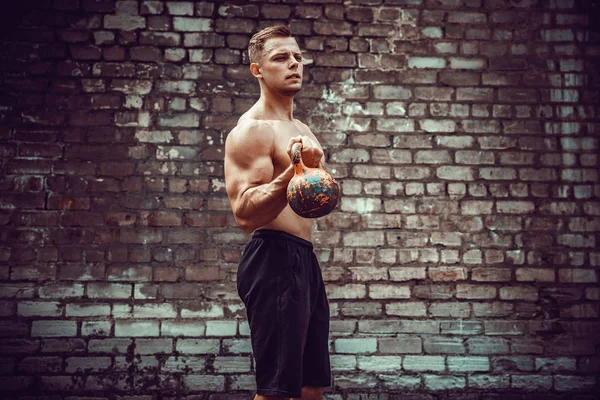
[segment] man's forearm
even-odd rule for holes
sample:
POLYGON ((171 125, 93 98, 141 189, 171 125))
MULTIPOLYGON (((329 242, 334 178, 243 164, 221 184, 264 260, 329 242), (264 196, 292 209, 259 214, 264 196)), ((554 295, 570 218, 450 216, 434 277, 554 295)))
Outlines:
POLYGON ((294 173, 293 167, 290 166, 270 183, 263 184, 249 189, 244 192, 240 200, 237 208, 234 212, 236 219, 239 224, 245 231, 250 232, 261 226, 265 225, 275 219, 287 205, 287 199, 286 195, 288 184, 294 173))

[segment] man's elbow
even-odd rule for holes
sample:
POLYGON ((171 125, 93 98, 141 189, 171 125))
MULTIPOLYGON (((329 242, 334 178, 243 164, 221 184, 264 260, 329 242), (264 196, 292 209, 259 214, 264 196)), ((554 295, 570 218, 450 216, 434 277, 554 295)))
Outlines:
POLYGON ((238 221, 238 226, 245 232, 249 234, 251 234, 256 228, 254 225, 249 223, 250 222, 244 221, 242 222, 238 221))
POLYGON ((234 217, 238 225, 244 232, 248 233, 252 233, 259 226, 255 226, 256 224, 250 219, 239 215, 238 213, 234 212, 234 217))

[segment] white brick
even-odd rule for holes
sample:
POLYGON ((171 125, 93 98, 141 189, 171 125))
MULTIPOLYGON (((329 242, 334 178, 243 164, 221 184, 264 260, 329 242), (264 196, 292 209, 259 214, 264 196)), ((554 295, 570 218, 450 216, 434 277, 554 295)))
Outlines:
POLYGON ((401 133, 402 132, 414 132, 414 120, 408 119, 386 118, 378 118, 376 122, 376 127, 377 131, 401 133))
POLYGON ((511 374, 512 383, 511 388, 516 388, 530 390, 547 390, 551 389, 552 385, 552 375, 521 375, 511 374))
POLYGON ((190 390, 196 391, 197 390, 206 391, 223 392, 225 387, 225 377, 221 375, 195 375, 189 374, 191 375, 184 375, 183 381, 186 388, 190 390))
POLYGON ((193 15, 194 11, 194 3, 192 2, 169 1, 164 4, 167 6, 168 13, 172 15, 193 15))
POLYGON ((445 367, 444 357, 440 356, 413 356, 409 355, 404 357, 403 364, 403 369, 409 371, 443 371, 445 367))
POLYGON ((386 304, 385 308, 387 315, 412 316, 426 316, 426 307, 424 302, 394 302, 386 304))
POLYGON ((340 210, 348 212, 353 212, 361 214, 367 214, 381 211, 381 199, 365 198, 361 198, 343 197, 341 203, 340 210))
POLYGON ((103 353, 124 354, 128 352, 127 348, 131 345, 132 341, 131 339, 122 339, 108 338, 106 339, 90 339, 88 346, 88 351, 91 353, 103 353))
POLYGON ((160 338, 156 339, 141 339, 139 338, 135 340, 136 346, 135 350, 136 354, 148 355, 152 355, 162 353, 172 353, 173 343, 173 339, 160 338))
POLYGON ((326 289, 327 293, 329 299, 361 299, 366 297, 366 286, 363 284, 347 284, 345 285, 326 285, 326 289))
POLYGON ((452 166, 442 166, 436 169, 436 175, 438 178, 446 180, 471 181, 475 179, 473 169, 468 167, 452 166))
POLYGON ((510 376, 508 375, 503 376, 499 375, 492 375, 478 374, 476 375, 468 376, 468 381, 469 387, 473 388, 482 389, 505 389, 510 387, 510 376))
POLYGON ((208 18, 200 18, 178 17, 174 17, 173 22, 174 30, 176 31, 197 32, 195 31, 203 32, 207 32, 212 30, 212 20, 208 18))
POLYGON ((208 304, 198 307, 188 306, 182 306, 181 313, 181 318, 219 318, 224 316, 224 309, 222 305, 216 304, 208 304), (193 309, 188 308, 193 307, 193 309))
POLYGON ((115 336, 120 337, 136 337, 155 336, 159 336, 159 321, 138 321, 120 320, 115 321, 115 336))
POLYGON ((443 36, 443 32, 441 28, 440 27, 436 27, 430 26, 431 27, 426 27, 421 29, 423 36, 430 38, 442 38, 443 36))
POLYGON ((82 336, 109 336, 111 331, 112 323, 109 321, 85 321, 82 323, 81 332, 82 336))
POLYGON ((433 57, 409 57, 408 62, 408 68, 419 68, 421 69, 426 68, 446 68, 446 63, 445 59, 441 58, 433 57))
POLYGON ((195 89, 195 82, 190 80, 166 81, 162 80, 155 83, 155 87, 158 92, 165 93, 185 94, 189 95, 193 93, 195 89))
POLYGON ((455 132, 456 128, 456 123, 451 120, 442 120, 427 119, 419 121, 420 126, 424 131, 433 133, 444 132, 450 133, 451 132, 455 132))
POLYGON ((67 308, 66 313, 67 317, 85 317, 110 316, 110 305, 106 304, 93 303, 91 304, 67 304, 67 308))
MULTIPOLYGON (((418 391, 421 385, 421 378, 418 376, 414 376, 404 375, 396 373, 389 374, 377 374, 377 378, 379 379, 383 386, 383 388, 395 390, 411 391, 414 392, 418 391)), ((386 399, 383 395, 379 395, 381 400, 386 399)), ((359 397, 357 400, 361 398, 359 397)))
POLYGON ((83 297, 84 293, 84 284, 52 284, 48 285, 40 286, 39 290, 39 294, 40 298, 57 298, 62 300, 66 298, 73 297, 83 297))
POLYGON ((251 366, 251 361, 250 357, 236 356, 216 356, 213 362, 213 367, 216 373, 237 373, 250 372, 251 366))
POLYGON ((486 60, 482 59, 460 58, 452 57, 450 59, 450 69, 465 69, 472 70, 477 69, 477 70, 486 68, 486 60))
POLYGON ((176 346, 176 351, 187 354, 218 354, 220 350, 220 343, 218 339, 178 339, 176 346))
POLYGON ((167 372, 187 372, 189 371, 200 372, 205 370, 206 361, 206 357, 190 356, 185 355, 183 356, 172 356, 167 359, 161 369, 167 372))
POLYGON ((237 321, 206 321, 206 336, 235 336, 237 332, 237 321))
POLYGON ((404 286, 385 284, 370 284, 369 287, 369 297, 373 299, 389 299, 406 298, 410 298, 410 286, 404 286))
POLYGON ((131 304, 113 304, 112 309, 112 316, 116 318, 133 318, 133 308, 131 304))
POLYGON ((447 359, 448 367, 449 371, 456 372, 490 371, 490 362, 488 357, 481 357, 475 356, 465 357, 453 356, 449 356, 447 359))
POLYGON ((397 356, 357 356, 358 368, 363 371, 375 371, 377 372, 396 371, 400 369, 401 361, 401 357, 397 356))
POLYGON ((229 384, 229 390, 242 390, 254 392, 256 391, 256 383, 254 375, 230 375, 228 380, 229 384))
MULTIPOLYGON (((223 339, 223 351, 226 353, 238 354, 243 353, 252 353, 251 340, 249 339, 223 339)), ((218 351, 218 339, 217 341, 217 353, 218 351)))
MULTIPOLYGON (((394 281, 398 281, 419 280, 426 279, 426 267, 392 267, 389 271, 390 275, 390 279, 394 281)), ((418 251, 414 250, 416 260, 418 256, 418 251)))
POLYGON ((445 376, 433 375, 424 375, 425 387, 430 390, 438 391, 460 389, 465 388, 465 377, 451 376, 443 375, 445 376))
POLYGON ((239 334, 242 336, 250 336, 250 329, 248 321, 239 321, 238 326, 239 334))
POLYGON ((181 114, 166 115, 159 117, 159 125, 167 127, 173 126, 174 127, 198 127, 200 123, 199 115, 196 113, 179 113, 181 114))
POLYGON ((177 311, 174 306, 174 304, 168 303, 154 303, 150 304, 139 304, 134 305, 134 318, 173 318, 177 317, 177 311))
POLYGON ((141 142, 154 143, 170 143, 174 139, 171 130, 153 131, 149 131, 141 130, 136 132, 135 139, 141 142))
POLYGON ((335 355, 331 355, 331 365, 332 371, 354 371, 357 366, 357 360, 356 356, 344 355, 337 355, 333 354, 335 355))
POLYGON ((412 97, 410 89, 398 86, 382 85, 377 86, 373 87, 373 91, 375 98, 380 99, 406 100, 412 97))
POLYGON ((336 353, 358 354, 365 353, 373 353, 377 351, 377 339, 373 338, 338 338, 340 339, 335 339, 334 344, 336 353))

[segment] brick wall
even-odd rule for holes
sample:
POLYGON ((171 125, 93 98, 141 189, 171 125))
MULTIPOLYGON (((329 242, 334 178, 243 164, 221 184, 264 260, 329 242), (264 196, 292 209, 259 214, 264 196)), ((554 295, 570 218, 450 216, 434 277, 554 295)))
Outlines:
POLYGON ((4 5, 1 48, 0 163, 0 390, 6 399, 246 399, 253 389, 253 366, 245 313, 235 291, 235 267, 248 236, 235 226, 224 189, 223 145, 227 132, 258 97, 259 87, 247 70, 246 45, 252 33, 276 22, 289 23, 308 59, 305 87, 297 99, 296 116, 309 124, 326 148, 328 165, 340 182, 344 194, 337 212, 317 221, 314 237, 330 296, 332 361, 336 385, 326 394, 329 400, 471 399, 564 398, 592 399, 599 385, 599 348, 600 186, 598 179, 600 33, 593 15, 599 2, 579 0, 370 0, 206 2, 80 0, 44 0, 4 5))

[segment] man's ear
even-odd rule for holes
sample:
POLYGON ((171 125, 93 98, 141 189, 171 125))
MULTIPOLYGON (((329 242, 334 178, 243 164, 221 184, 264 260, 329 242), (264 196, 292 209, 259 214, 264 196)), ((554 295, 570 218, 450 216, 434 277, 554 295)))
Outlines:
POLYGON ((260 72, 260 68, 258 64, 259 63, 251 63, 249 69, 250 67, 250 71, 254 77, 258 78, 262 78, 262 73, 260 72))

